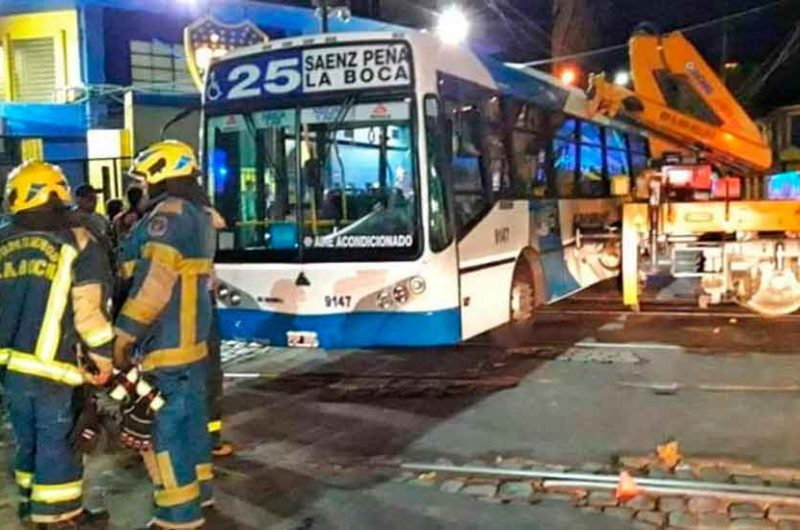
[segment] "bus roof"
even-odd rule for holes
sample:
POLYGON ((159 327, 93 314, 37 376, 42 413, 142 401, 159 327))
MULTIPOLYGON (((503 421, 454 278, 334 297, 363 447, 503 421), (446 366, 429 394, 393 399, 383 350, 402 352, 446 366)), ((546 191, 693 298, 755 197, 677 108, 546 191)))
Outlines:
POLYGON ((264 52, 300 47, 365 42, 388 41, 408 41, 415 50, 423 49, 424 53, 414 53, 434 62, 437 70, 453 76, 465 79, 507 95, 515 96, 552 111, 561 111, 572 116, 604 125, 609 125, 632 132, 639 132, 621 122, 600 115, 592 116, 587 115, 587 97, 584 91, 565 84, 553 76, 536 69, 502 62, 489 54, 463 47, 445 45, 431 33, 414 30, 387 32, 355 32, 296 36, 238 49, 215 61, 217 64, 264 52))

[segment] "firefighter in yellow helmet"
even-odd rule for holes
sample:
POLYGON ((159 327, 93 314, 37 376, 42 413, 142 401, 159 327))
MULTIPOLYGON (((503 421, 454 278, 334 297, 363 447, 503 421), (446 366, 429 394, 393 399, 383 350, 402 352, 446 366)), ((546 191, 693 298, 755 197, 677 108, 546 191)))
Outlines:
POLYGON ((0 358, 8 410, 17 445, 15 473, 21 499, 19 510, 20 517, 36 528, 93 528, 99 521, 88 521, 82 506, 82 458, 71 442, 79 425, 75 405, 85 384, 104 386, 111 374, 111 358, 114 335, 108 310, 112 284, 112 276, 106 253, 70 210, 72 201, 67 180, 59 167, 40 162, 29 162, 18 167, 9 176, 6 192, 6 205, 11 218, 0 229, 0 358))
POLYGON ((115 348, 115 363, 120 366, 128 365, 135 349, 145 376, 162 392, 166 404, 153 416, 152 447, 142 453, 156 489, 154 517, 151 528, 198 528, 204 524, 203 508, 213 504, 211 482, 212 470, 206 399, 208 343, 212 314, 212 301, 209 293, 216 237, 208 198, 198 182, 199 166, 191 146, 175 141, 164 141, 151 146, 137 157, 130 170, 130 175, 146 184, 149 203, 143 218, 121 245, 119 260, 122 275, 128 281, 122 306, 116 322, 118 336, 115 348))

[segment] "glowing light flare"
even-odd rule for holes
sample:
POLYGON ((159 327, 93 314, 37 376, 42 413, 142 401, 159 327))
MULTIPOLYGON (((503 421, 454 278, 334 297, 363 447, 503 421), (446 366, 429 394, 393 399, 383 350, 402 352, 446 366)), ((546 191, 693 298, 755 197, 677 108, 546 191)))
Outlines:
POLYGON ((559 75, 561 82, 565 84, 574 86, 577 82, 578 78, 578 74, 575 68, 569 67, 562 70, 559 75))
POLYGON ((628 71, 618 71, 614 77, 614 84, 621 86, 625 86, 629 85, 631 81, 631 77, 628 71))
POLYGON ((465 42, 469 35, 471 27, 470 21, 463 9, 455 4, 448 7, 438 15, 436 29, 436 33, 441 41, 450 45, 459 45, 465 42))
POLYGON ((207 46, 199 47, 195 52, 195 61, 198 68, 203 72, 207 71, 213 59, 220 58, 227 54, 230 50, 223 47, 214 48, 207 46))

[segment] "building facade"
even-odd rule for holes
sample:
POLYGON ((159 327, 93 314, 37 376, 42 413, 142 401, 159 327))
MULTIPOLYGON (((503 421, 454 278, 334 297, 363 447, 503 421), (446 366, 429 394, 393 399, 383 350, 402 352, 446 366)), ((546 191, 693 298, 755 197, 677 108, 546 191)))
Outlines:
MULTIPOLYGON (((183 29, 197 19, 209 15, 228 25, 250 20, 273 39, 319 32, 320 20, 313 8, 248 0, 16 0, 0 3, 0 180, 4 179, 8 169, 21 159, 39 157, 60 163, 74 183, 89 181, 105 190, 107 198, 121 195, 125 159, 159 137, 163 126, 186 108, 199 108, 200 96, 190 77, 183 42, 183 29)), ((331 32, 376 30, 396 28, 379 22, 356 17, 330 17, 331 32)), ((169 128, 169 135, 197 144, 199 113, 194 113, 169 128)))

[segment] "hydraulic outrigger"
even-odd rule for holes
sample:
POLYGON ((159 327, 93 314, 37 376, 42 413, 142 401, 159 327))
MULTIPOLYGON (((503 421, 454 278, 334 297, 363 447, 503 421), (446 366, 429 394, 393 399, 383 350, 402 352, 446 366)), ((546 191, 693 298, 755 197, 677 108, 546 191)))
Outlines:
POLYGON ((701 304, 733 300, 763 315, 784 315, 800 309, 800 203, 761 200, 762 178, 772 165, 772 153, 757 127, 690 42, 679 33, 663 35, 639 32, 630 40, 630 59, 635 92, 610 83, 601 75, 591 77, 589 92, 589 114, 600 113, 648 132, 653 162, 637 184, 636 200, 624 204, 622 238, 623 303, 638 310, 641 281, 655 273, 671 272, 674 276, 698 278, 703 292, 699 300, 701 304))

